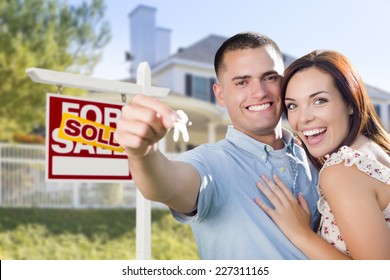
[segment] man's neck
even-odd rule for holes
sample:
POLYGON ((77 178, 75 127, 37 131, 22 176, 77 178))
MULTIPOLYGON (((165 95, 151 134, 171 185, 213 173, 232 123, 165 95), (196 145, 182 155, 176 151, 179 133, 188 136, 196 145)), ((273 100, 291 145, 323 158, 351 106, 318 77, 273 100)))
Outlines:
POLYGON ((278 135, 273 134, 269 135, 265 135, 251 136, 255 139, 261 142, 270 146, 275 150, 278 150, 283 149, 284 145, 284 142, 281 136, 282 135, 278 135))

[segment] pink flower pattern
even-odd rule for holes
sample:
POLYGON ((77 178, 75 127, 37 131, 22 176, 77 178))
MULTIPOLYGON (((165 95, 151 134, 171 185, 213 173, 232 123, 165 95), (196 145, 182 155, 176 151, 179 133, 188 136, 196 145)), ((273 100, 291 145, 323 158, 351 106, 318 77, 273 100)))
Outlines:
MULTIPOLYGON (((346 146, 342 146, 337 153, 333 153, 325 163, 321 171, 330 166, 344 162, 344 166, 348 166, 356 165, 359 170, 366 173, 370 176, 387 184, 390 184, 390 169, 374 159, 363 153, 346 146)), ((341 235, 335 219, 328 203, 324 197, 320 187, 318 187, 319 194, 318 209, 322 216, 318 233, 319 235, 346 255, 350 255, 345 243, 341 235)), ((385 220, 390 228, 390 203, 383 212, 385 220)))

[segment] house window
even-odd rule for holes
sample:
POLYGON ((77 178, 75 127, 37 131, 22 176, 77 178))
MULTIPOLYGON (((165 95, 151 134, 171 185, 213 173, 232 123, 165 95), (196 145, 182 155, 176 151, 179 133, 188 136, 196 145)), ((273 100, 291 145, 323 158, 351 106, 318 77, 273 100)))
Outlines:
POLYGON ((196 76, 194 76, 193 79, 193 97, 204 101, 208 101, 210 100, 209 87, 209 80, 205 78, 196 76))
POLYGON ((388 131, 390 131, 390 104, 388 107, 388 131))
POLYGON ((215 98, 212 87, 215 81, 215 79, 214 78, 210 78, 198 76, 190 74, 186 74, 185 77, 185 91, 186 96, 192 97, 201 100, 213 103, 215 103, 215 98))
POLYGON ((375 110, 378 116, 381 117, 381 109, 380 105, 374 105, 375 110))

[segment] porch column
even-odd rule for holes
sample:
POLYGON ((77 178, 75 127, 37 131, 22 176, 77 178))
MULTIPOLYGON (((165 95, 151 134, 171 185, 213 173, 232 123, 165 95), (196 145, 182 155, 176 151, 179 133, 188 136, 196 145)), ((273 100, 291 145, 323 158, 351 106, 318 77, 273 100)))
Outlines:
POLYGON ((208 125, 208 143, 215 143, 216 141, 216 127, 217 129, 216 123, 212 122, 209 122, 208 125))
POLYGON ((390 104, 386 103, 383 103, 382 102, 380 112, 381 110, 381 115, 380 117, 386 130, 389 132, 390 132, 390 114, 389 112, 390 108, 390 104))

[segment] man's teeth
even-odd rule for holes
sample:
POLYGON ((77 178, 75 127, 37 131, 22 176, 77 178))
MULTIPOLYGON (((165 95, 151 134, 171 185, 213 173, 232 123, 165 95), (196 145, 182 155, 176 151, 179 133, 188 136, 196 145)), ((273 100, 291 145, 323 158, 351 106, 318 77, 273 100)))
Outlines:
POLYGON ((311 136, 322 133, 323 132, 327 129, 323 128, 321 129, 316 129, 305 131, 302 133, 306 136, 311 136))
POLYGON ((271 105, 271 103, 265 103, 267 104, 257 105, 253 105, 248 107, 248 110, 251 111, 261 111, 266 109, 270 107, 271 105))

